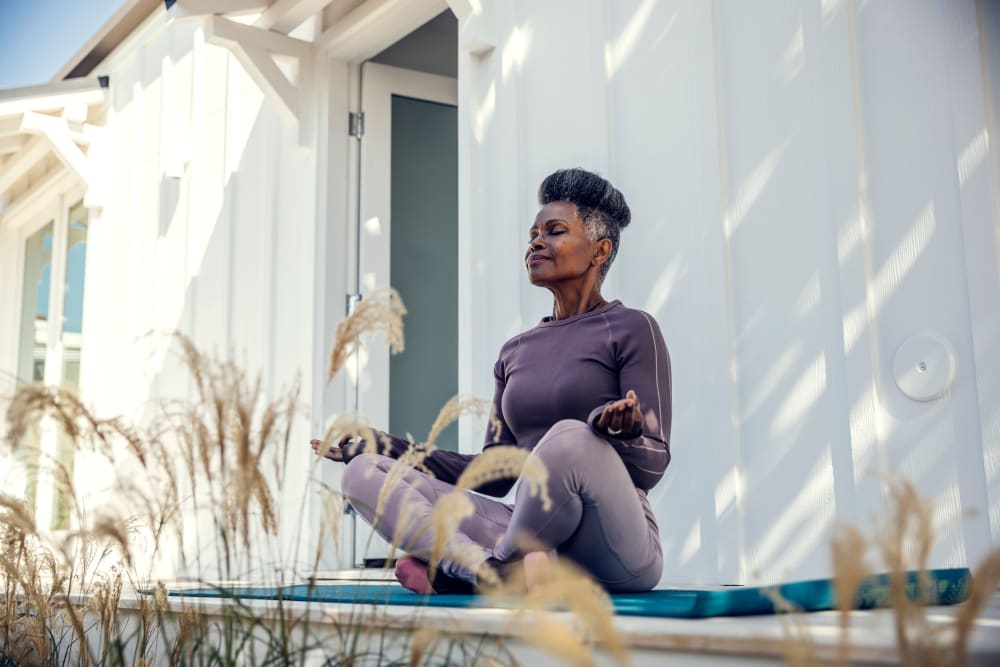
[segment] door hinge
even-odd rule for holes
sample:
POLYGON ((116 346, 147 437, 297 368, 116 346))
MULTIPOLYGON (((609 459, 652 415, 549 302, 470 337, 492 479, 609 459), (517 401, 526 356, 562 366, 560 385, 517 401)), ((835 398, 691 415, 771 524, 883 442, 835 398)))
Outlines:
POLYGON ((355 293, 353 294, 347 294, 345 304, 345 312, 348 316, 353 313, 354 310, 363 297, 360 293, 355 293))
POLYGON ((360 140, 364 134, 364 112, 349 112, 349 136, 353 137, 360 140))

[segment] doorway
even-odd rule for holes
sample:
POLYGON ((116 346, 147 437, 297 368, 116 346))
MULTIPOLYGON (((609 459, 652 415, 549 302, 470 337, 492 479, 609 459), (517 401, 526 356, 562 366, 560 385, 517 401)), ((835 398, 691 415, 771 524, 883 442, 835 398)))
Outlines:
MULTIPOLYGON (((391 286, 398 291, 409 312, 404 319, 406 350, 395 356, 383 348, 372 346, 358 389, 358 410, 378 426, 400 436, 424 441, 442 405, 458 392, 458 148, 457 79, 450 75, 448 53, 455 64, 457 44, 448 39, 448 29, 456 19, 447 11, 360 66, 362 112, 364 120, 359 175, 358 284, 361 297, 374 290, 391 286), (420 71, 398 64, 412 64, 434 72, 420 71)), ((453 424, 436 440, 439 447, 458 450, 457 427, 453 424)))
MULTIPOLYGON (((457 20, 447 11, 359 67, 363 129, 360 142, 356 266, 357 293, 363 300, 368 293, 391 286, 398 291, 408 311, 404 321, 406 343, 404 352, 392 356, 382 344, 370 345, 356 381, 357 410, 375 426, 423 442, 441 408, 458 390, 458 153, 457 20)), ((372 534, 368 526, 358 521, 355 528, 355 564, 384 558, 389 546, 372 534)), ((454 423, 435 440, 439 448, 458 450, 458 428, 454 423)))

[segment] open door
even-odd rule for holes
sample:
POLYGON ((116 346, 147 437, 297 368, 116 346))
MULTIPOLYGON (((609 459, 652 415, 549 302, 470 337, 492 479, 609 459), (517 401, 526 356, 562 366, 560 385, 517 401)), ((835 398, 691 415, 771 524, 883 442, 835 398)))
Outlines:
MULTIPOLYGON (((358 237, 358 288, 362 299, 372 291, 392 286, 398 290, 409 312, 404 319, 406 346, 404 353, 391 356, 383 345, 372 345, 362 361, 358 379, 358 410, 373 426, 424 441, 441 406, 458 391, 458 212, 457 83, 455 79, 368 62, 361 66, 363 129, 361 141, 360 206, 358 237)), ((369 544, 369 527, 358 523, 356 560, 381 556, 385 545, 369 544)), ((438 446, 457 450, 457 429, 454 424, 436 441, 438 446)))

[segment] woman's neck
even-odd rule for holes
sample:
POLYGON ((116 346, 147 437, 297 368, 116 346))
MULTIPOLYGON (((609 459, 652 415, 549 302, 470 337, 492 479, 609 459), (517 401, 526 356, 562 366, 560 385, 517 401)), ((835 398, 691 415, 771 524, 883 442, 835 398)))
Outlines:
POLYGON ((554 320, 561 320, 591 311, 607 303, 596 286, 593 290, 581 293, 567 292, 552 290, 554 298, 552 316, 554 320))

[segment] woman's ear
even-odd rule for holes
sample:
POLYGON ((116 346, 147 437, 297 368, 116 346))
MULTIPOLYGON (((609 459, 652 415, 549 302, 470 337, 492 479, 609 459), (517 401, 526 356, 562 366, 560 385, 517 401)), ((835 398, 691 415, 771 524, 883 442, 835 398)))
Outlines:
POLYGON ((596 242, 596 245, 592 259, 592 265, 599 266, 607 261, 610 256, 612 245, 611 240, 605 238, 596 242))

